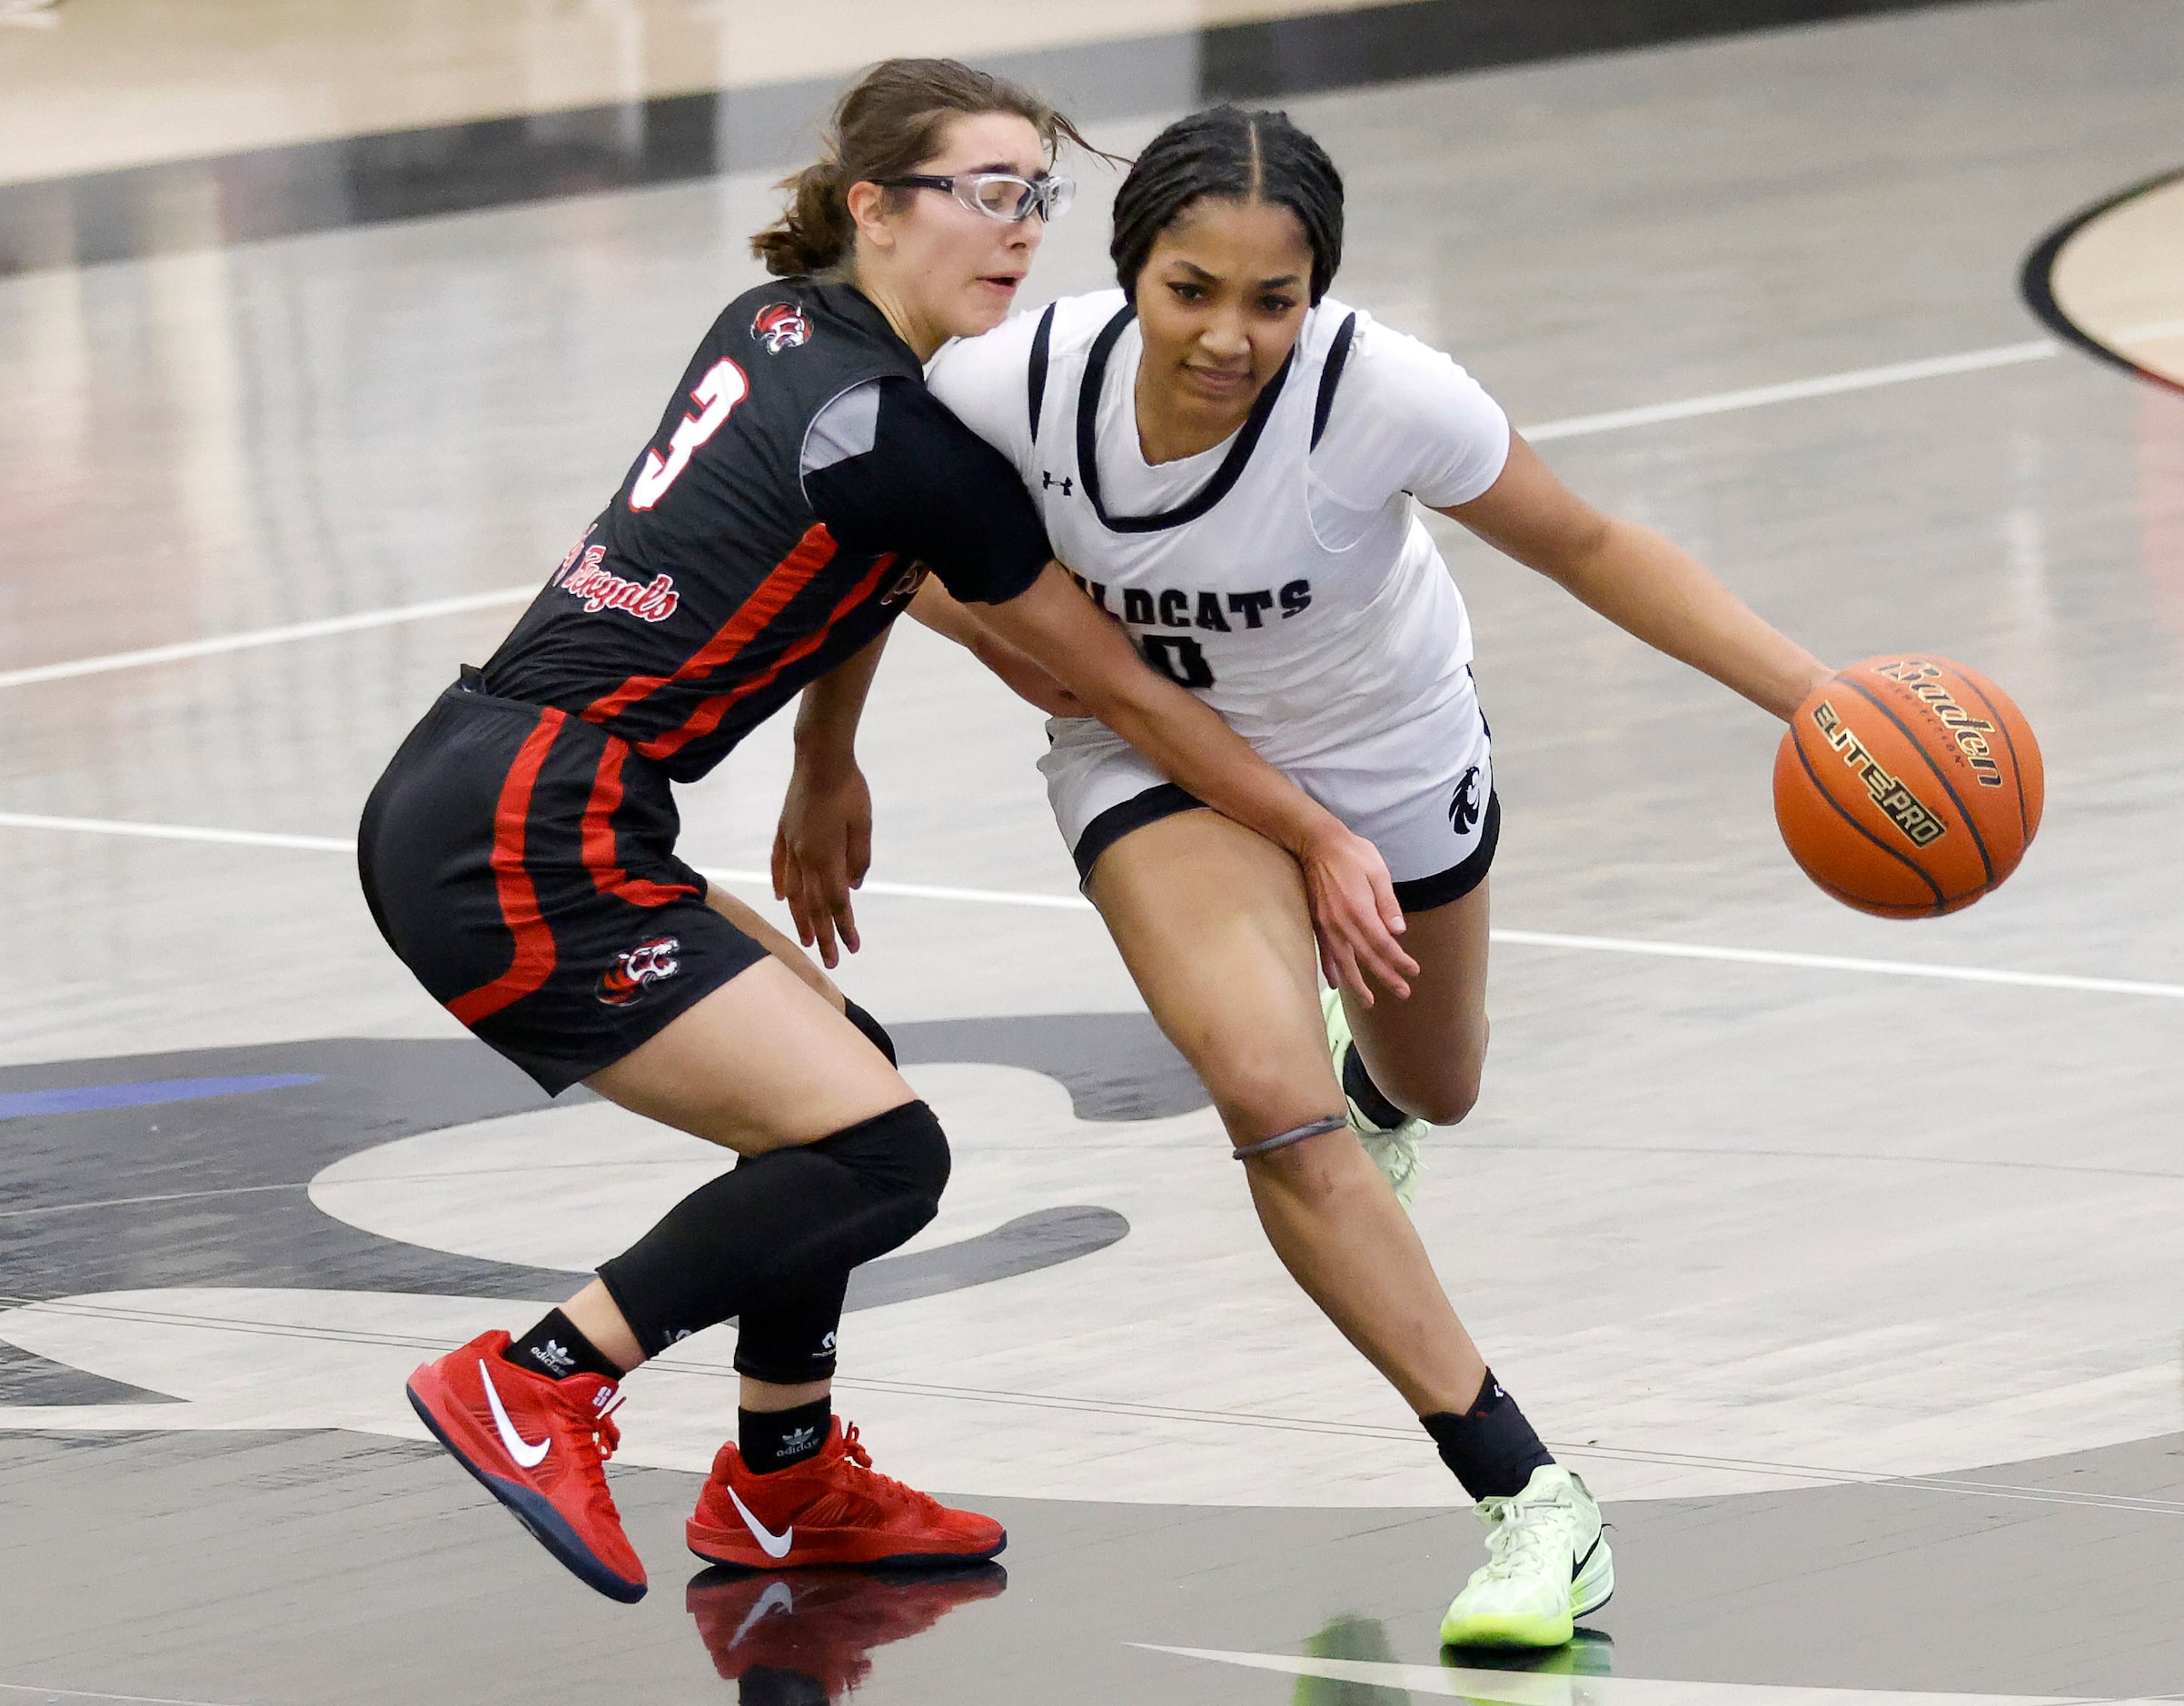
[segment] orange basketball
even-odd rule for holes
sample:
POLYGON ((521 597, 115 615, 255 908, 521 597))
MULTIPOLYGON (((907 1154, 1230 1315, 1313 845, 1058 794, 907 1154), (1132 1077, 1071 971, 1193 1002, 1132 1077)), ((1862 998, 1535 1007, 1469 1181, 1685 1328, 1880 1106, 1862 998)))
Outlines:
POLYGON ((1920 655, 1890 655, 1851 666, 1825 682, 1798 709, 1777 752, 1772 784, 1777 822, 1792 858, 1818 886, 1848 906, 1879 916, 1901 918, 1937 916, 1964 908, 1996 888, 2015 869, 2040 824, 2045 779, 2038 743, 2018 707, 1982 675, 1948 660, 1920 655))

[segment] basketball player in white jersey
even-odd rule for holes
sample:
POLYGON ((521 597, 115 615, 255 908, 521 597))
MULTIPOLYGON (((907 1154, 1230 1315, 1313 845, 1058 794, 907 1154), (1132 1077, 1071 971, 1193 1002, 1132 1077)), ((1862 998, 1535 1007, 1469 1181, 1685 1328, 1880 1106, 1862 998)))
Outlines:
MULTIPOLYGON (((1305 881, 1290 856, 1177 789, 929 580, 917 613, 974 649, 1027 697, 1058 713, 1042 771, 1081 875, 1154 1015, 1212 1093, 1272 1245, 1306 1292, 1411 1403, 1490 1529, 1489 1559, 1451 1604, 1440 1632, 1453 1645, 1560 1646, 1614 1586, 1598 1508, 1580 1478, 1554 1462, 1460 1324, 1402 1206, 1415 1185, 1417 1135, 1463 1119, 1475 1099, 1486 1042, 1487 873, 1498 830, 1490 739, 1471 680, 1472 633, 1462 600, 1412 501, 1444 512, 1635 635, 1785 719, 1827 670, 1666 539, 1593 510, 1559 483, 1481 388, 1449 358, 1326 295, 1341 253, 1342 184, 1327 155, 1282 114, 1220 107, 1171 125, 1135 164, 1117 200, 1112 249, 1122 289, 1062 302, 942 350, 928 369, 931 392, 1012 461, 1040 507, 1057 556, 1156 666, 1198 694, 1273 764, 1379 849, 1390 868, 1418 976, 1377 998, 1319 992, 1305 881)), ((791 789, 776 877, 809 939, 847 921, 846 804, 791 789)))

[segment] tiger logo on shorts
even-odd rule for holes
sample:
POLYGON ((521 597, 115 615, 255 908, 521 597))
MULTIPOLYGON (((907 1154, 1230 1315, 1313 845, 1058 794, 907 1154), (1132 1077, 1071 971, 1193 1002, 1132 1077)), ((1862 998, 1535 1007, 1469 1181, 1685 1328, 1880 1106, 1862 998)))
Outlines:
POLYGON ((600 979, 596 997, 604 1006, 625 1006, 636 1002, 649 987, 674 976, 680 969, 680 938, 667 937, 651 939, 620 954, 600 979))

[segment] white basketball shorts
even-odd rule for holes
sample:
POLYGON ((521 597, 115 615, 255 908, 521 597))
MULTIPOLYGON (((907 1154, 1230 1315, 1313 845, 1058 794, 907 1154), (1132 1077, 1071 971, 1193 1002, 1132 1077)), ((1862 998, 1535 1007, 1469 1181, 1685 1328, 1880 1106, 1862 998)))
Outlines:
MULTIPOLYGON (((1498 836, 1500 810, 1493 788, 1490 733, 1466 679, 1464 691, 1420 717, 1348 743, 1336 742, 1301 760, 1276 763, 1286 777, 1381 851, 1406 913, 1448 904, 1476 888, 1488 873, 1498 836)), ((1084 882, 1101 854, 1132 830, 1179 812, 1203 808, 1202 802, 1162 777, 1145 758, 1095 719, 1051 719, 1051 748, 1040 762, 1051 807, 1084 882)))

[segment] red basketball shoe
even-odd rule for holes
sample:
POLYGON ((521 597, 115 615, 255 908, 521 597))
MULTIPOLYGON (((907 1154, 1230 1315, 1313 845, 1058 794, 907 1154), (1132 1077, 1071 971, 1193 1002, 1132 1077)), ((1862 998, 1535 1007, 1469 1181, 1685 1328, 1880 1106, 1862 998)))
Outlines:
POLYGON ((734 1443, 721 1446, 686 1530, 690 1551, 710 1562, 760 1570, 786 1570, 813 1565, 966 1563, 991 1559, 1007 1544, 1001 1524, 974 1513, 954 1510, 875 1470, 855 1428, 834 1419, 826 1443, 815 1457, 762 1476, 749 1472, 734 1443))
POLYGON ((957 1607, 1002 1593, 1008 1579, 998 1562, 885 1574, 862 1570, 757 1574, 714 1570, 701 1572, 686 1589, 686 1602, 720 1678, 734 1681, 758 1671, 803 1679, 836 1701, 862 1684, 871 1673, 870 1650, 922 1632, 957 1607))
POLYGON ((616 1383, 583 1373, 558 1381, 506 1362, 501 1355, 511 1341, 508 1333, 494 1330, 414 1372, 406 1389, 412 1406, 434 1435, 554 1556, 586 1583, 616 1601, 633 1603, 647 1592, 646 1572, 624 1532, 605 1479, 603 1463, 620 1442, 611 1413, 621 1401, 616 1383))

